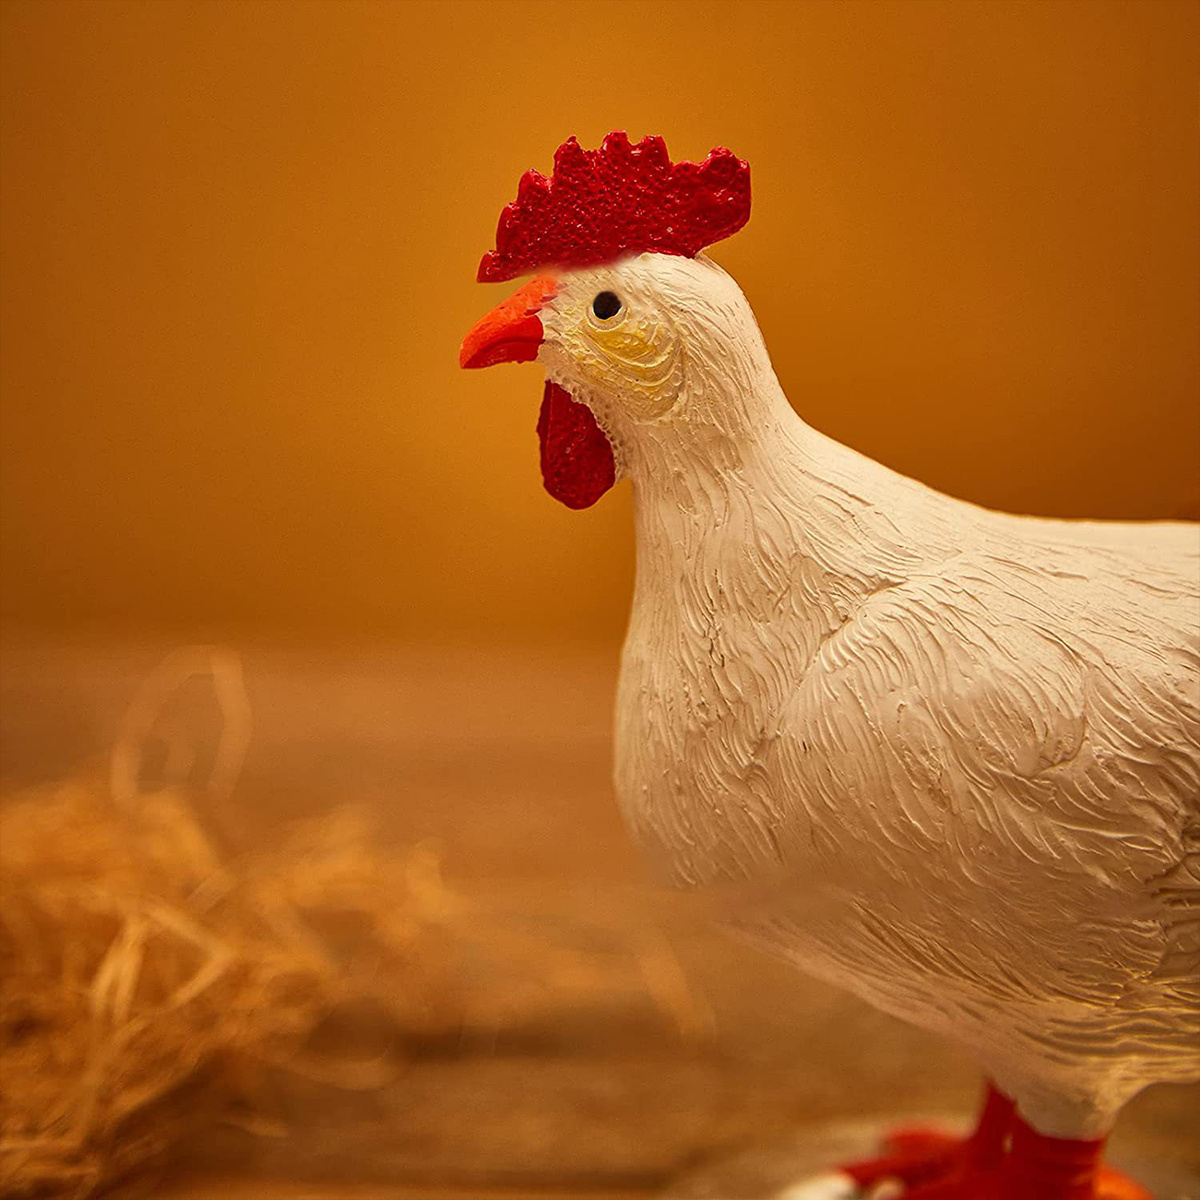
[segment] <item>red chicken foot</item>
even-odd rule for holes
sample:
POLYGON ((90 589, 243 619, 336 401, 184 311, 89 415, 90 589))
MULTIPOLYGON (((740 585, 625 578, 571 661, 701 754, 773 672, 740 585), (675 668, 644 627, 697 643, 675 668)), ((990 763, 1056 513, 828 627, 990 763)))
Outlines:
POLYGON ((884 1139, 884 1153, 876 1158, 843 1165, 839 1168, 864 1190, 889 1179, 904 1186, 903 1200, 1153 1200, 1149 1192, 1130 1179, 1100 1164, 1105 1139, 1082 1141, 1047 1137, 1036 1132, 1017 1116, 1013 1102, 990 1084, 975 1131, 963 1139, 926 1126, 896 1129, 884 1139))

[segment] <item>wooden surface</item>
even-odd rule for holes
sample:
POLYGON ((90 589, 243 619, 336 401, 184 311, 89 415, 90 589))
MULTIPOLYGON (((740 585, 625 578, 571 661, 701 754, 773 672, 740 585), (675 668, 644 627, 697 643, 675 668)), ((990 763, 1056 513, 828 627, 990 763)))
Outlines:
POLYGON ((558 1189, 453 1188, 443 1187, 399 1187, 395 1185, 372 1185, 325 1183, 313 1184, 283 1182, 231 1176, 207 1176, 178 1182, 157 1193, 160 1200, 641 1200, 649 1194, 642 1190, 606 1190, 565 1191, 558 1189))
MULTIPOLYGON (((504 953, 464 960, 464 1004, 453 1030, 405 1037, 394 1081, 372 1091, 353 1092, 281 1075, 270 1088, 266 1137, 232 1126, 207 1131, 179 1153, 174 1199, 330 1200, 526 1196, 629 1196, 649 1194, 703 1162, 829 1119, 940 1111, 969 1115, 979 1084, 974 1066, 960 1051, 714 933, 688 906, 650 889, 629 846, 611 795, 609 726, 615 659, 610 655, 453 647, 243 647, 255 723, 253 744, 236 797, 232 834, 245 845, 268 844, 296 820, 351 802, 369 809, 382 846, 436 845, 450 886, 498 929, 518 930, 528 946, 583 947, 612 964, 593 984, 570 985, 504 953), (665 937, 696 1006, 690 1031, 638 976, 639 954, 665 937), (333 1183, 275 1184, 286 1178, 333 1183)), ((64 776, 102 761, 126 703, 168 646, 145 642, 64 645, 26 639, 5 644, 0 716, 5 731, 4 790, 64 776)), ((1158 1088, 1129 1105, 1114 1140, 1116 1152, 1200 1165, 1200 1088, 1158 1088)))

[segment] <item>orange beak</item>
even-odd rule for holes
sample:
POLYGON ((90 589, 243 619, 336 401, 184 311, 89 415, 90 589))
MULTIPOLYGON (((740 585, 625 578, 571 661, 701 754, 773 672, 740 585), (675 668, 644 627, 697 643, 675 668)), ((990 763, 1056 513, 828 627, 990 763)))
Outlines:
POLYGON ((544 329, 537 312, 559 291, 557 281, 548 276, 538 276, 531 280, 475 324, 464 340, 460 352, 460 367, 468 369, 481 368, 503 362, 523 362, 535 360, 544 336, 544 329))

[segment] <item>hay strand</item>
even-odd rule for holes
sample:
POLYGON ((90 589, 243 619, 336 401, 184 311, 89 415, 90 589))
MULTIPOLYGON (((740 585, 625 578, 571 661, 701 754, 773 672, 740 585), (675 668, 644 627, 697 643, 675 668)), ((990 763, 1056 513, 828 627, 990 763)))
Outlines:
POLYGON ((708 1020, 665 944, 652 938, 624 957, 589 952, 576 936, 559 946, 467 901, 445 885, 434 846, 381 849, 363 813, 349 806, 292 826, 271 850, 232 855, 199 815, 233 794, 250 739, 251 720, 240 660, 226 649, 190 648, 170 656, 148 679, 126 713, 106 778, 87 777, 7 796, 0 808, 0 1179, 0 1194, 11 1198, 52 1196, 83 1200, 167 1154, 182 1138, 213 1121, 231 1119, 263 1136, 280 1136, 283 1126, 260 1106, 268 1073, 283 1070, 341 1089, 388 1087, 403 1075, 405 1039, 452 1035, 470 1022, 494 1021, 550 994, 570 998, 622 986, 647 993, 680 1028, 692 1034, 708 1020), (187 736, 177 736, 165 768, 167 785, 147 786, 146 747, 163 729, 163 713, 182 686, 197 679, 210 685, 222 719, 211 771, 197 784, 187 736), (384 1013, 397 1035, 366 1059, 318 1049, 320 1031, 339 1009, 365 1000, 384 1013), (479 981, 500 962, 519 982, 488 991, 479 981))

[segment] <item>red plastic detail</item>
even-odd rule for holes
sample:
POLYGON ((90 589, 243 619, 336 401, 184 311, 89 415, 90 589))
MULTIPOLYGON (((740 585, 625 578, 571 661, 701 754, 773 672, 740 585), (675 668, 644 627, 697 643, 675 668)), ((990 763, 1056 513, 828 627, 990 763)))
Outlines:
POLYGON ((902 1193, 902 1200, 1028 1200, 1028 1198, 1006 1190, 1006 1183, 1000 1171, 963 1173, 931 1183, 923 1184, 908 1188, 902 1193))
POLYGON ((868 1188, 887 1179, 897 1179, 909 1187, 931 1180, 942 1179, 956 1172, 964 1141, 959 1138, 931 1129, 906 1129, 887 1136, 884 1141, 884 1153, 875 1158, 840 1164, 837 1169, 850 1177, 862 1188, 868 1188))
POLYGON ((994 1168, 1004 1160, 1008 1138, 1012 1131, 1015 1118, 1015 1103, 989 1082, 975 1130, 964 1144, 967 1161, 973 1168, 994 1168))
POLYGON ((1153 1200, 1150 1193, 1128 1177, 1100 1165, 1106 1139, 1080 1140, 1050 1137, 1037 1132, 1018 1117, 1014 1125, 1007 1172, 1004 1177, 1007 1195, 1020 1196, 1024 1200, 1153 1200))
POLYGON ((479 282, 503 281, 548 266, 588 267, 626 255, 650 251, 689 257, 740 229, 749 218, 751 199, 749 165, 724 147, 713 148, 702 164, 686 161, 672 164, 662 137, 647 137, 633 146, 624 132, 613 131, 596 150, 584 150, 573 136, 557 149, 550 178, 530 169, 519 182, 517 197, 500 215, 495 250, 483 256, 478 273, 479 282))
POLYGON ((1021 1172, 1015 1161, 998 1169, 973 1171, 936 1182, 909 1188, 903 1192, 903 1200, 1153 1200, 1151 1193, 1125 1176, 1106 1168, 1099 1168, 1087 1183, 1062 1183, 1048 1173, 1033 1179, 1021 1172))
POLYGON ((884 1154, 875 1159, 839 1167, 865 1189, 891 1177, 904 1184, 903 1200, 1153 1200, 1149 1192, 1123 1175, 1100 1165, 1105 1139, 1085 1140, 1058 1139, 1039 1134, 1017 1116, 1013 1102, 990 1084, 976 1128, 970 1136, 961 1140, 928 1128, 898 1129, 885 1139, 884 1154))
POLYGON ((1014 1118, 1014 1103, 990 1084, 974 1131, 968 1138, 955 1137, 933 1128, 909 1127, 895 1130, 885 1138, 883 1154, 876 1158, 842 1165, 838 1168, 850 1176, 863 1188, 889 1178, 900 1179, 908 1188, 945 1183, 995 1169, 1003 1161, 1014 1118))
POLYGON ((540 276, 530 281, 478 321, 465 337, 460 350, 460 367, 468 369, 481 368, 503 362, 521 362, 535 360, 544 335, 542 323, 536 314, 545 302, 557 292, 557 283, 548 277, 540 276))
POLYGON ((616 466, 611 444, 587 406, 572 399, 568 391, 547 380, 537 427, 540 446, 540 460, 544 484, 549 494, 572 509, 582 509, 593 505, 615 482, 616 466))

